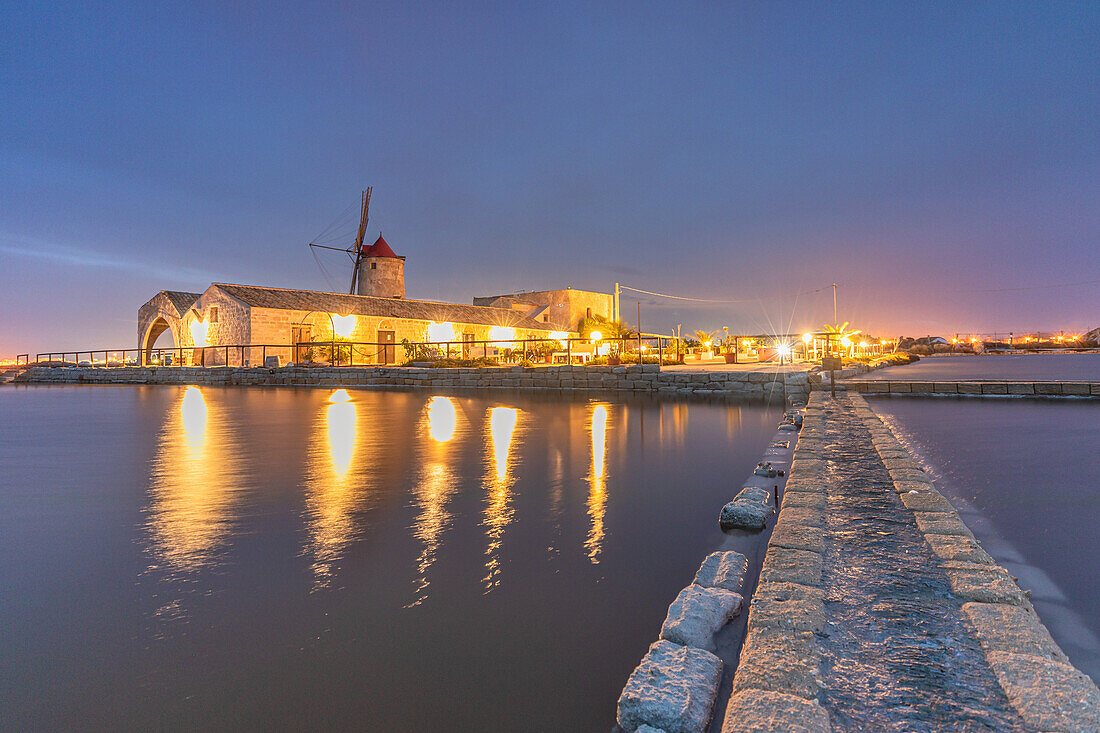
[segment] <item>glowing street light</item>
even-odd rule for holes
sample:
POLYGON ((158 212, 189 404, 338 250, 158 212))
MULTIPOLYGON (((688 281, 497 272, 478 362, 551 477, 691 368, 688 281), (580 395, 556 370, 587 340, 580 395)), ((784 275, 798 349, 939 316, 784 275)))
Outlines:
POLYGON ((602 332, 594 330, 590 332, 590 340, 595 343, 600 341, 603 337, 602 332))

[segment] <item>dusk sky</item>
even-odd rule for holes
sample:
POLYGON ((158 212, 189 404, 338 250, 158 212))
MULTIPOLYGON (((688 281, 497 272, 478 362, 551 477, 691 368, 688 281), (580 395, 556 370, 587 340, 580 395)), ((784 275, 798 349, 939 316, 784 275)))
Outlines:
MULTIPOLYGON (((750 302, 712 305, 648 298, 641 301, 644 328, 800 332, 832 320, 831 282, 838 282, 840 320, 880 335, 1096 328, 1100 314, 1100 3, 502 3, 277 4, 269 3, 1 3, 0 9, 0 357, 45 350, 137 346, 136 309, 160 289, 201 291, 213 281, 346 291, 351 267, 334 252, 322 258, 330 283, 306 245, 358 203, 361 188, 374 186, 369 241, 381 231, 405 263, 409 297, 469 303, 475 295, 570 286, 609 292, 614 283, 693 298, 750 302)), ((637 318, 633 295, 621 303, 627 321, 637 318)))

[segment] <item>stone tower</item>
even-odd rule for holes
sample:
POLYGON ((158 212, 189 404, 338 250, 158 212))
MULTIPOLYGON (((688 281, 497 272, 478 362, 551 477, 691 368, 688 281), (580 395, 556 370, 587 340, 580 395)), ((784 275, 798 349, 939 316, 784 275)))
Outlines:
POLYGON ((357 278, 357 294, 370 296, 390 298, 405 298, 404 257, 396 255, 381 235, 372 245, 363 247, 357 278))

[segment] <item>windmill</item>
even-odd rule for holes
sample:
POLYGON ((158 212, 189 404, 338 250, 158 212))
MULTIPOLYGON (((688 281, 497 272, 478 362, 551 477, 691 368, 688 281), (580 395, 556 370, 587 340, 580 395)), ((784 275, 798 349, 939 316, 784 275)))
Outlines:
MULTIPOLYGON (((334 247, 314 242, 309 242, 309 247, 344 252, 353 259, 353 266, 349 294, 356 294, 357 281, 363 249, 363 242, 369 216, 369 206, 373 187, 368 187, 361 195, 360 219, 354 244, 347 248, 334 247)), ((333 229, 332 225, 317 238, 320 238, 333 229)))

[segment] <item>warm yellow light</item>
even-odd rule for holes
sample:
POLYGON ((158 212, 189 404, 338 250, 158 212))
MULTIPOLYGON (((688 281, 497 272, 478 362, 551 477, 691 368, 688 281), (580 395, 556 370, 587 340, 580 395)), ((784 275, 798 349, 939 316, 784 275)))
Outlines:
POLYGON ((333 404, 344 403, 351 401, 351 398, 346 389, 341 388, 333 392, 328 401, 333 404))
POLYGON ((565 343, 568 339, 570 335, 566 332, 558 331, 554 331, 549 334, 549 338, 556 340, 564 347, 565 343))
POLYGON ((811 342, 813 338, 811 333, 806 333, 801 336, 803 337, 802 338, 803 342, 807 344, 811 342))
POLYGON ((456 410, 451 398, 436 396, 429 401, 428 410, 429 434, 433 440, 442 443, 450 441, 454 436, 456 424, 456 410))
POLYGON ((513 327, 499 326, 492 326, 489 330, 488 335, 489 339, 495 346, 506 347, 515 339, 515 330, 513 327))
POLYGON ((585 544, 590 561, 594 564, 598 563, 602 547, 602 541, 605 534, 604 523, 606 499, 606 478, 605 474, 606 434, 608 413, 606 405, 594 405, 591 419, 592 471, 589 480, 588 514, 592 523, 585 544))
POLYGON ((180 410, 183 431, 189 443, 193 446, 201 442, 205 434, 207 413, 206 403, 202 394, 196 386, 189 386, 185 391, 180 410))
POLYGON ((710 349, 712 345, 712 341, 707 341, 702 344, 704 348, 709 349, 710 349))
POLYGON ((642 352, 643 352, 647 351, 649 347, 647 344, 644 344, 640 347, 642 352))
POLYGON ((340 338, 350 338, 355 329, 357 319, 355 315, 341 315, 331 314, 334 335, 340 338))
POLYGON ((456 340, 454 327, 452 323, 448 322, 437 323, 433 322, 428 324, 427 329, 427 340, 430 342, 450 342, 456 340))
POLYGON ((351 467, 355 446, 357 416, 355 406, 349 403, 350 397, 340 400, 329 400, 333 402, 327 409, 328 446, 334 474, 339 479, 343 480, 351 467))
POLYGON ((778 354, 782 357, 790 356, 791 350, 791 346, 787 344, 783 343, 778 345, 777 350, 778 354))
POLYGON ((865 341, 861 341, 859 345, 861 347, 860 348, 864 349, 868 348, 869 344, 865 341))
POLYGON ((952 338, 951 341, 952 344, 956 344, 958 343, 958 339, 956 338, 952 338))
POLYGON ((973 337, 969 340, 973 343, 977 343, 978 341, 979 340, 975 337, 973 337))
POLYGON ((513 433, 518 419, 518 412, 515 408, 495 407, 490 411, 490 430, 497 479, 505 479, 508 469, 508 462, 513 433))
POLYGON ((207 338, 208 324, 198 320, 193 320, 190 325, 190 330, 192 337, 193 345, 197 347, 203 347, 207 345, 207 338))
POLYGON ((600 341, 603 337, 602 332, 594 330, 590 332, 590 337, 591 341, 596 342, 600 341))
POLYGON ((845 348, 850 347, 852 343, 850 339, 846 336, 842 338, 840 342, 842 346, 847 347, 845 348))

